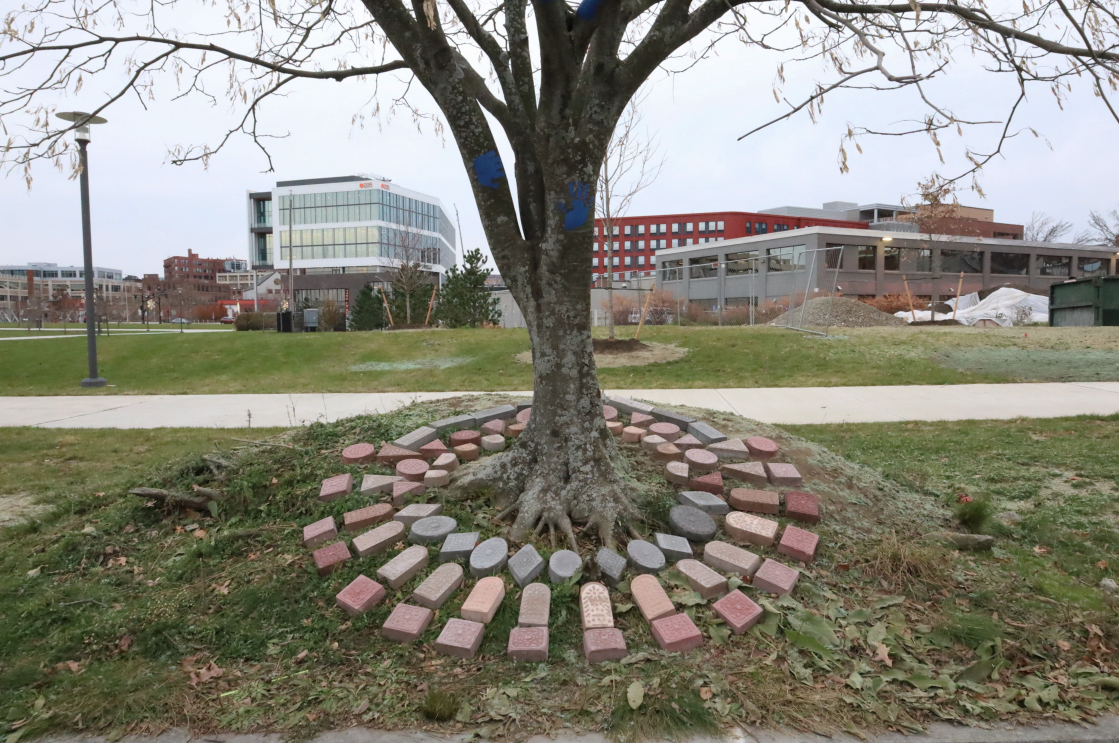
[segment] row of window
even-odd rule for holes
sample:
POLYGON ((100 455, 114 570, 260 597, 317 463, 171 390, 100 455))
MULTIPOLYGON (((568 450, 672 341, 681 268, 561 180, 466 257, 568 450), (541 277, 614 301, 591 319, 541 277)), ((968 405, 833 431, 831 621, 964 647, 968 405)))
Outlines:
MULTIPOLYGON (((283 195, 278 196, 279 228, 295 225, 355 222, 382 221, 442 234, 450 244, 454 244, 454 231, 437 205, 420 200, 377 189, 364 189, 355 191, 325 192, 305 194, 283 195)), ((256 213, 258 220, 263 215, 256 213)))
MULTIPOLYGON (((621 246, 626 252, 639 251, 645 251, 646 240, 613 241, 613 250, 617 252, 621 246)), ((669 248, 669 240, 659 239, 661 240, 648 240, 649 250, 656 250, 669 248)), ((691 246, 694 238, 684 238, 682 239, 671 239, 672 248, 691 246)), ((703 244, 721 241, 725 238, 717 237, 695 238, 695 244, 703 244)), ((607 252, 607 243, 594 243, 593 251, 598 252, 607 252)))
MULTIPOLYGON (((624 228, 614 224, 611 230, 614 236, 618 236, 621 228, 626 236, 640 236, 645 235, 646 227, 643 223, 639 225, 624 225, 624 228)), ((724 221, 705 221, 697 223, 699 233, 716 232, 722 232, 726 229, 724 221)), ((672 223, 671 228, 672 234, 693 234, 693 222, 685 223, 672 223)), ((649 235, 662 235, 667 234, 668 223, 649 225, 649 235)), ((599 236, 599 228, 595 226, 595 236, 599 236)))
MULTIPOLYGON (((85 274, 84 270, 66 270, 44 269, 36 269, 32 271, 34 278, 58 279, 57 278, 67 279, 78 278, 84 278, 85 274)), ((122 274, 118 272, 105 271, 95 271, 95 278, 113 280, 122 280, 122 274)), ((28 270, 10 269, 0 270, 0 275, 25 278, 28 270)))
MULTIPOLYGON (((621 257, 616 255, 612 257, 612 264, 615 268, 621 265, 628 267, 635 265, 633 256, 624 256, 624 263, 620 263, 621 257)), ((636 257, 636 266, 645 266, 645 255, 640 255, 636 257)), ((592 266, 596 269, 599 265, 599 259, 595 256, 592 260, 592 266)), ((603 267, 606 267, 609 261, 607 257, 603 257, 602 262, 603 267)), ((651 258, 649 263, 651 267, 654 262, 651 258)))

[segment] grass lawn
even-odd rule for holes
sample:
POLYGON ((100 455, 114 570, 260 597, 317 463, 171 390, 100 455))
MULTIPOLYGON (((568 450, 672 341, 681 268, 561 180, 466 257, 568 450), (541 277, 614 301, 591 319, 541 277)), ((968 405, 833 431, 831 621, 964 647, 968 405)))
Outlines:
MULTIPOLYGON (((466 390, 494 391, 532 389, 531 367, 512 358, 530 347, 524 330, 433 330, 425 331, 286 335, 258 332, 100 337, 98 345, 102 374, 115 386, 101 390, 83 390, 74 383, 85 370, 85 346, 79 341, 9 342, 2 347, 4 363, 0 365, 0 395, 443 391, 466 390)), ((907 384, 946 384, 1029 380, 1094 381, 1119 379, 1119 335, 1111 328, 970 329, 942 327, 843 329, 837 337, 823 339, 776 328, 668 327, 646 327, 642 339, 685 347, 689 353, 680 360, 639 367, 602 368, 598 375, 604 388, 677 388, 907 384)), ((634 329, 622 328, 624 338, 634 329)))
MULTIPOLYGON (((732 434, 772 436, 822 500, 821 547, 791 597, 767 598, 747 584, 741 589, 766 609, 761 624, 734 637, 705 601, 672 569, 660 575, 678 611, 689 614, 704 635, 703 647, 681 656, 660 651, 624 583, 611 592, 616 624, 627 638, 626 660, 589 667, 583 659, 575 587, 552 586, 550 660, 543 664, 511 664, 504 655, 507 632, 516 623, 519 589, 506 578, 507 595, 474 661, 448 659, 430 648, 447 618, 457 615, 473 579, 441 608, 418 644, 387 642, 378 632, 393 605, 408 598, 435 561, 373 610, 351 618, 335 608, 333 596, 361 572, 371 576, 403 544, 319 578, 301 539, 301 526, 368 503, 359 494, 323 504, 315 498, 321 478, 341 472, 386 472, 380 465, 341 467, 338 453, 351 442, 388 440, 430 419, 458 411, 465 401, 440 401, 377 416, 293 430, 276 439, 293 447, 242 445, 221 432, 0 429, 0 493, 23 493, 55 504, 50 512, 0 534, 0 735, 80 731, 116 735, 182 725, 196 732, 270 730, 301 738, 326 729, 362 724, 387 729, 419 727, 445 733, 474 729, 485 739, 518 739, 563 728, 600 731, 622 740, 704 733, 748 722, 810 731, 919 730, 931 720, 1083 720, 1115 709, 1119 700, 1115 613, 1095 584, 1115 561, 1116 469, 1119 418, 966 424, 807 427, 789 432, 718 414, 706 419, 732 434), (981 526, 1000 535, 993 553, 958 553, 926 535, 954 527, 954 498, 963 490, 1031 513, 1015 527, 981 526), (216 515, 162 509, 125 491, 141 483, 188 493, 195 484, 226 493, 216 515), (213 446, 230 465, 215 475, 199 456, 213 446)), ((648 531, 662 530, 674 495, 657 464, 633 445, 620 450, 648 531)), ((504 532, 495 507, 480 493, 465 501, 436 489, 427 498, 484 539, 504 532)), ((580 534, 580 551, 591 556, 598 545, 580 534)), ((544 538, 535 544, 546 560, 553 548, 544 538)), ((773 548, 750 547, 764 557, 778 558, 773 548)))

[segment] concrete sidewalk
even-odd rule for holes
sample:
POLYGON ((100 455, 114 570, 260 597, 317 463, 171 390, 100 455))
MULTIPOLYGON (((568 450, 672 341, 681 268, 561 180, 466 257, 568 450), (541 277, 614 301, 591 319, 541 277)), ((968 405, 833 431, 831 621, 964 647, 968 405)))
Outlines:
MULTIPOLYGON (((888 421, 1041 418, 1119 413, 1119 382, 1051 383, 976 385, 773 388, 617 390, 608 393, 668 405, 683 405, 726 412, 773 424, 809 424, 888 421)), ((103 428, 212 427, 222 428, 287 427, 363 414, 386 413, 411 403, 479 393, 470 392, 412 393, 340 393, 273 395, 97 395, 38 397, 0 397, 0 426, 103 428)), ((496 393, 528 398, 528 391, 496 393)))

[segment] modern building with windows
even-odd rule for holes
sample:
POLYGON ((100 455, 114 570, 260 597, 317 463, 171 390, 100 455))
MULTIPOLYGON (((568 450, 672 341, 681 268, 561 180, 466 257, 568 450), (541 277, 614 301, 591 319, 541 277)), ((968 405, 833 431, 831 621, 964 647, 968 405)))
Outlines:
POLYGON ((297 304, 333 299, 348 306, 365 284, 383 285, 391 281, 391 270, 403 261, 423 263, 435 282, 457 261, 456 233, 438 198, 407 189, 381 177, 363 174, 326 178, 279 181, 271 191, 248 192, 249 252, 253 269, 275 269, 285 273, 291 265, 297 304))
MULTIPOLYGON (((68 306, 71 314, 84 303, 85 285, 85 271, 83 266, 60 266, 54 263, 30 263, 22 265, 0 265, 0 312, 12 321, 31 305, 46 308, 49 303, 59 307, 68 306)), ((94 267, 94 290, 108 306, 117 307, 131 318, 139 305, 140 283, 133 277, 126 277, 120 269, 94 267)))
POLYGON ((843 220, 862 223, 870 230, 920 232, 982 238, 1023 239, 1025 226, 1018 224, 994 222, 994 210, 953 204, 938 207, 935 215, 929 214, 930 208, 919 206, 913 207, 896 204, 874 203, 860 205, 854 202, 835 201, 824 203, 820 209, 790 206, 761 210, 762 214, 784 217, 820 220, 843 220))

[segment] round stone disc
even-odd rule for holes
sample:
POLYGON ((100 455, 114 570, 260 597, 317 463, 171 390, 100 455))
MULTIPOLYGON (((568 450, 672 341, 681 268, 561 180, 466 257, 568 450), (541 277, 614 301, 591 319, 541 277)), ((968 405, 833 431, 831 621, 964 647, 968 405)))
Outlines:
POLYGON ((716 522, 707 514, 693 506, 677 505, 670 509, 669 516, 669 523, 675 533, 692 541, 706 542, 714 538, 717 528, 716 522))
POLYGON ((582 558, 572 550, 560 550, 552 554, 549 561, 549 578, 552 583, 561 583, 571 578, 582 566, 582 558))
POLYGON ((420 544, 427 544, 441 542, 458 527, 455 519, 449 516, 437 515, 419 519, 412 525, 409 536, 410 541, 420 544))
POLYGON ((480 445, 482 436, 480 432, 475 430, 454 431, 450 436, 450 443, 452 448, 467 444, 471 444, 480 445))
POLYGON ((493 537, 478 545, 471 554, 469 563, 471 574, 475 577, 483 577, 493 575, 501 571, 508 559, 508 544, 503 538, 493 537))
POLYGON ((634 540, 629 542, 627 549, 628 557, 636 572, 644 574, 651 574, 656 573, 664 569, 666 564, 666 558, 660 549, 653 544, 644 540, 634 540))
POLYGON ((715 453, 702 449, 691 449, 684 452, 683 459, 692 469, 700 471, 713 471, 718 469, 718 457, 715 453))

